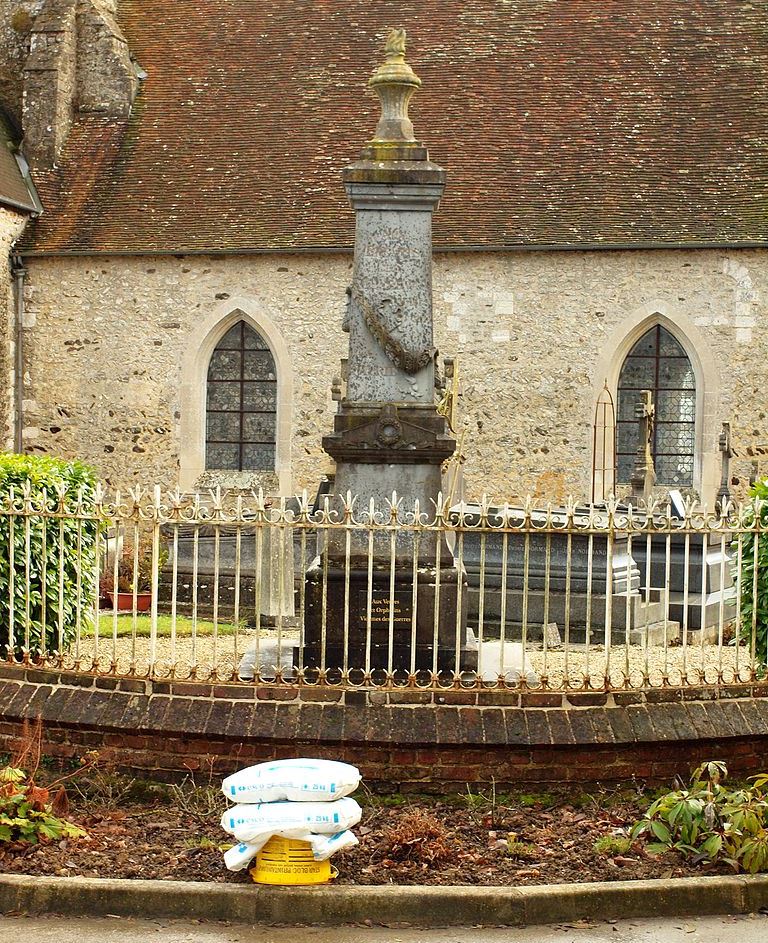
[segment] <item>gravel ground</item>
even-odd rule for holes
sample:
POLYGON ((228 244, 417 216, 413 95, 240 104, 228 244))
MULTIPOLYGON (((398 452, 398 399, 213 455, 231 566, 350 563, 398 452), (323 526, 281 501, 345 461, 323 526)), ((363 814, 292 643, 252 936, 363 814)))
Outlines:
MULTIPOLYGON (((490 682, 503 673, 508 683, 514 683, 524 672, 530 685, 537 685, 545 675, 551 688, 563 685, 567 673, 572 685, 580 683, 582 677, 589 674, 593 685, 602 687, 605 675, 609 672, 613 684, 622 687, 627 674, 633 687, 640 687, 647 672, 651 684, 660 685, 665 675, 673 685, 682 683, 686 672, 690 684, 702 683, 701 672, 708 683, 715 683, 720 675, 726 683, 749 679, 749 650, 744 646, 700 644, 685 646, 612 646, 607 654, 602 646, 574 645, 567 650, 550 650, 546 652, 529 648, 523 660, 522 644, 509 642, 504 645, 503 660, 500 642, 483 643, 480 659, 480 670, 485 680, 490 682)), ((244 653, 255 645, 255 633, 245 631, 236 635, 213 637, 178 638, 174 645, 170 639, 160 638, 155 641, 156 675, 166 675, 175 660, 177 677, 183 677, 197 664, 197 678, 206 677, 214 665, 219 665, 218 677, 227 677, 234 671, 244 653)), ((111 638, 99 638, 98 655, 103 667, 116 660, 119 673, 129 673, 133 661, 135 673, 144 674, 149 670, 150 640, 146 638, 120 638, 115 641, 111 638)), ((259 642, 260 660, 264 668, 271 668, 279 662, 290 668, 299 637, 295 631, 285 632, 279 642, 275 631, 262 630, 259 642)), ((79 645, 80 666, 86 669, 95 653, 94 639, 85 639, 79 645)), ((66 662, 70 665, 76 654, 74 650, 66 662)))

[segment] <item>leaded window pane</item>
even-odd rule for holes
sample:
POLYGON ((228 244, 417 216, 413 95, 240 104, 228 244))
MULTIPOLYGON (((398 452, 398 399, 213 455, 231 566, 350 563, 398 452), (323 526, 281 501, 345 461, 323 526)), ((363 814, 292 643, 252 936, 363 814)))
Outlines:
POLYGON ((209 380, 239 380, 242 369, 242 355, 240 351, 216 349, 213 354, 209 365, 208 376, 209 380))
POLYGON ((635 415, 635 405, 641 401, 641 390, 651 390, 656 408, 652 448, 658 484, 683 487, 692 485, 695 447, 695 375, 691 364, 682 347, 669 331, 658 325, 649 330, 632 348, 622 367, 619 380, 617 410, 617 471, 619 482, 629 482, 634 467, 638 443, 639 425, 635 415))
POLYGON ((651 332, 647 332, 633 347, 628 355, 629 357, 644 356, 656 356, 656 339, 651 332))
POLYGON ((693 474, 693 456, 685 457, 662 456, 657 459, 656 466, 657 481, 673 486, 685 487, 691 485, 693 474))
POLYGON ((246 350, 243 356, 243 371, 244 379, 249 380, 264 380, 275 381, 276 377, 274 371, 274 362, 270 351, 246 350))
POLYGON ((243 447, 245 468, 268 469, 274 469, 275 463, 275 449, 274 445, 258 445, 248 444, 243 447))
POLYGON ((617 473, 619 482, 628 482, 630 481, 634 465, 634 453, 618 453, 617 458, 617 473))
POLYGON ((625 389, 624 394, 619 401, 618 405, 619 409, 617 417, 619 421, 628 421, 635 423, 635 408, 642 400, 642 389, 625 389))
POLYGON ((657 421, 664 422, 683 421, 693 423, 695 419, 695 391, 679 391, 659 390, 656 402, 656 415, 657 421))
POLYGON ((662 328, 659 339, 659 355, 662 357, 679 357, 688 359, 682 347, 676 339, 667 331, 662 328))
POLYGON ((243 436, 246 441, 261 443, 266 442, 274 443, 274 422, 272 414, 250 413, 245 413, 243 416, 243 436))
POLYGON ((688 360, 678 359, 670 359, 666 360, 660 359, 659 364, 657 389, 680 389, 693 390, 695 386, 695 379, 692 367, 688 360))
POLYGON ((694 428, 692 423, 657 423, 655 436, 656 442, 656 454, 677 455, 692 453, 694 446, 694 428))
POLYGON ((206 428, 206 468, 228 470, 274 470, 275 456, 277 390, 275 360, 264 339, 249 325, 242 321, 230 329, 222 338, 211 357, 208 370, 206 428))
POLYGON ((207 439, 217 442, 232 442, 239 443, 241 435, 240 415, 235 412, 214 412, 209 410, 207 417, 207 439))
POLYGON ((617 449, 619 453, 629 453, 634 454, 637 444, 637 428, 635 422, 620 422, 617 423, 617 449))
POLYGON ((272 361, 272 356, 268 346, 262 337, 253 329, 246 325, 246 330, 244 338, 244 348, 247 350, 260 350, 268 352, 269 354, 270 361, 272 361))
POLYGON ((242 409, 250 411, 261 411, 273 413, 276 407, 276 384, 273 382, 267 383, 243 382, 242 387, 242 409))
POLYGON ((217 345, 217 350, 229 349, 232 350, 240 350, 242 345, 242 331, 241 326, 243 322, 240 322, 230 329, 222 338, 217 345))
POLYGON ((240 470, 240 449, 239 445, 231 445, 219 443, 211 443, 209 442, 207 446, 207 467, 218 470, 240 470))
POLYGON ((240 407, 240 384, 229 382, 208 382, 208 410, 220 410, 237 412, 240 407))
POLYGON ((647 389, 649 381, 653 378, 655 373, 654 368, 655 361, 648 358, 642 358, 629 355, 622 369, 621 384, 623 388, 635 389, 640 390, 647 389))

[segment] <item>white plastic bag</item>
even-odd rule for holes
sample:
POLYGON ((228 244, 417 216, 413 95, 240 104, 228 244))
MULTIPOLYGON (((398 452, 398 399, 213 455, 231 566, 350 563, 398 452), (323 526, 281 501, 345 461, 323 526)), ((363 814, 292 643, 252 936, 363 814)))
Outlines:
POLYGON ((310 843, 312 847, 313 857, 315 861, 322 861, 326 860, 339 851, 355 846, 359 844, 357 837, 350 830, 345 830, 330 836, 322 835, 312 835, 307 839, 310 843))
POLYGON ((224 779, 221 790, 230 801, 241 803, 275 802, 284 800, 305 802, 332 801, 348 796, 359 786, 361 775, 357 768, 342 762, 318 759, 296 758, 263 763, 237 772, 224 779))
POLYGON ((238 842, 263 845, 270 836, 279 835, 289 838, 301 838, 307 833, 333 835, 352 827, 360 821, 362 810, 354 799, 346 797, 334 802, 294 802, 290 801, 235 805, 223 813, 221 823, 223 829, 236 838, 238 842))
MULTIPOLYGON (((330 836, 314 834, 307 832, 292 837, 309 842, 312 848, 313 858, 318 862, 326 860, 338 851, 357 845, 359 841, 351 831, 345 830, 330 836)), ((224 861, 227 868, 231 871, 239 871, 248 867, 253 859, 273 835, 269 835, 259 842, 242 842, 226 851, 224 855, 224 861)))
POLYGON ((228 870, 235 872, 240 871, 248 867, 251 862, 263 845, 247 843, 239 843, 226 851, 224 854, 224 863, 228 870))

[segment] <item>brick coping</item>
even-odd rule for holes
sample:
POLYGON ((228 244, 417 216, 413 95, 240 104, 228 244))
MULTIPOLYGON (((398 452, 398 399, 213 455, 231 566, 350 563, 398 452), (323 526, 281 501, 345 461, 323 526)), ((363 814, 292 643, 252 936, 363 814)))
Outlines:
POLYGON ((224 772, 255 762, 300 754, 345 759, 360 766, 368 780, 408 791, 432 791, 432 787, 462 789, 469 782, 605 782, 639 778, 662 782, 674 775, 687 776, 692 765, 709 758, 725 758, 733 772, 755 772, 768 766, 768 697, 762 685, 703 690, 695 701, 685 688, 638 692, 552 694, 454 691, 436 692, 369 692, 318 687, 223 685, 156 681, 2 666, 0 678, 0 749, 14 749, 26 721, 42 718, 45 754, 66 758, 78 757, 91 748, 108 753, 120 767, 166 778, 201 770, 224 772))
POLYGON ((254 738, 285 741, 298 738, 321 742, 469 745, 556 746, 643 743, 676 740, 721 739, 768 735, 768 685, 746 685, 731 689, 658 689, 641 692, 575 692, 568 694, 465 691, 424 692, 414 691, 371 692, 308 686, 198 684, 187 682, 166 682, 2 666, 0 678, 0 718, 11 721, 37 718, 64 726, 96 726, 104 730, 199 735, 244 739, 254 738))

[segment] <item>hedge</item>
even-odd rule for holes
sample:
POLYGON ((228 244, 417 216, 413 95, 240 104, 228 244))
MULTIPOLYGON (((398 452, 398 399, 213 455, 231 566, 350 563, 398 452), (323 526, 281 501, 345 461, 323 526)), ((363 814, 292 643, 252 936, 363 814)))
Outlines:
POLYGON ((95 581, 100 523, 95 519, 82 519, 95 514, 96 477, 93 471, 78 461, 69 462, 47 456, 4 454, 0 456, 0 654, 7 658, 10 648, 17 659, 27 650, 33 655, 66 649, 75 637, 79 609, 81 625, 89 623, 96 592, 95 581))
MULTIPOLYGON (((768 478, 755 483, 750 491, 751 503, 746 506, 741 521, 742 525, 751 527, 756 524, 759 530, 745 533, 742 539, 742 559, 740 592, 741 600, 740 611, 741 623, 739 630, 741 640, 751 646, 753 631, 753 615, 755 619, 755 654, 757 663, 764 667, 768 664, 768 478), (757 540, 757 552, 755 556, 755 544, 757 540), (755 585, 755 566, 757 574, 755 585)), ((738 577, 734 571, 734 582, 738 577)), ((734 542, 733 551, 738 546, 734 542)))

